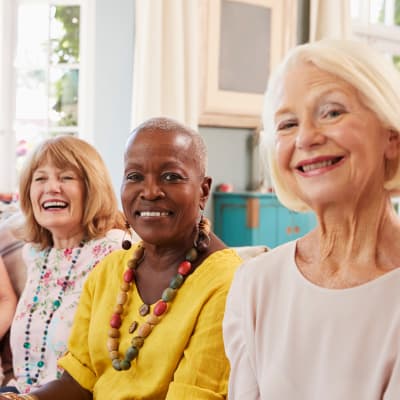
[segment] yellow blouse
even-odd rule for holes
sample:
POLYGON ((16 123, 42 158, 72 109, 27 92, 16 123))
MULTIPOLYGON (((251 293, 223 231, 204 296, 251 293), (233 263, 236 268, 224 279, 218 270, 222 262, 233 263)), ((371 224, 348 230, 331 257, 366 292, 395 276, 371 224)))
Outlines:
MULTIPOLYGON (((69 340, 68 351, 58 362, 83 387, 93 392, 95 400, 136 400, 162 399, 175 400, 213 400, 226 398, 229 366, 224 350, 222 335, 222 322, 227 293, 236 268, 243 262, 233 249, 221 250, 208 257, 186 280, 171 303, 167 312, 145 340, 144 344, 129 370, 117 371, 112 367, 107 345, 110 318, 113 312, 127 262, 132 256, 133 248, 129 251, 122 250, 113 252, 102 261, 92 272, 85 283, 69 340)), ((120 356, 123 357, 135 333, 129 334, 129 328, 134 320, 142 325, 146 318, 139 315, 138 309, 143 303, 134 285, 124 306, 123 322, 120 328, 120 356)))

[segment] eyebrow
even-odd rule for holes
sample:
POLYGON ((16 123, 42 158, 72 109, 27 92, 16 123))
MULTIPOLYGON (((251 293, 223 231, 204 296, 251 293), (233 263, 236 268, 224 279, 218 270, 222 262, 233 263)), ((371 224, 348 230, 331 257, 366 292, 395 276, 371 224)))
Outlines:
MULTIPOLYGON (((336 86, 334 87, 329 87, 325 90, 317 95, 314 95, 314 97, 312 97, 312 100, 317 99, 319 100, 324 98, 334 93, 338 92, 344 95, 346 95, 345 91, 336 86)), ((274 118, 286 114, 293 114, 293 113, 289 107, 282 107, 284 108, 277 109, 275 113, 274 114, 274 118)), ((311 88, 311 92, 312 94, 312 90, 311 88)))

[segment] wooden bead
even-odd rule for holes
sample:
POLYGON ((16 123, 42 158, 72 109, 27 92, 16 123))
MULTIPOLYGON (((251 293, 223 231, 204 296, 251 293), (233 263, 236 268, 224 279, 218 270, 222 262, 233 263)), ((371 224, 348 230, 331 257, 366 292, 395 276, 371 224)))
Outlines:
POLYGON ((177 289, 180 288, 180 287, 184 281, 184 276, 178 273, 172 279, 170 283, 169 287, 173 289, 177 289))
POLYGON ((133 321, 129 328, 129 333, 132 334, 136 329, 138 325, 138 322, 137 321, 133 321))
POLYGON ((110 321, 110 326, 113 328, 120 328, 122 322, 121 318, 119 314, 113 314, 110 321))
POLYGON ((177 290, 175 289, 170 288, 166 288, 163 292, 161 297, 163 301, 168 302, 172 301, 174 298, 176 294, 177 290))
POLYGON ((117 351, 119 346, 119 341, 117 339, 113 338, 108 338, 107 343, 107 347, 109 352, 113 351, 117 351))
POLYGON ((117 304, 114 308, 114 314, 119 314, 119 315, 123 313, 123 306, 121 304, 117 304))
POLYGON ((138 336, 136 336, 132 339, 131 344, 132 346, 138 348, 138 349, 142 347, 144 343, 144 337, 138 336))
POLYGON ((148 336, 151 332, 152 328, 152 325, 148 323, 144 322, 139 328, 137 334, 138 332, 138 336, 140 336, 144 338, 148 336))
POLYGON ((134 270, 137 266, 137 260, 133 259, 129 260, 127 264, 128 268, 134 270))
POLYGON ((150 307, 149 305, 144 303, 139 309, 139 314, 142 316, 146 316, 150 311, 150 307))
POLYGON ((197 250, 193 247, 187 253, 185 259, 191 262, 192 262, 196 260, 198 256, 198 254, 197 250))
POLYGON ((178 269, 178 273, 184 276, 186 276, 191 270, 192 265, 191 264, 189 261, 185 260, 179 265, 178 269))
POLYGON ((128 348, 125 355, 125 359, 131 361, 137 357, 139 352, 138 348, 133 346, 128 348))
POLYGON ((109 358, 112 360, 117 359, 119 356, 119 352, 114 350, 115 351, 110 351, 109 354, 109 358))
POLYGON ((162 300, 158 301, 154 308, 154 309, 153 313, 157 316, 160 316, 166 312, 167 308, 168 307, 166 302, 162 300))
POLYGON ((139 260, 141 260, 144 254, 144 247, 142 246, 138 246, 140 247, 137 247, 134 253, 134 259, 139 260))
POLYGON ((126 303, 127 299, 127 297, 128 297, 126 292, 122 292, 122 291, 118 294, 117 299, 117 304, 118 304, 122 305, 126 303))
POLYGON ((153 314, 151 314, 146 317, 146 322, 152 325, 155 325, 159 323, 160 321, 160 317, 157 316, 153 314))
POLYGON ((130 268, 125 271, 123 276, 123 280, 128 283, 132 282, 134 279, 135 274, 133 269, 130 268))
POLYGON ((120 337, 120 333, 119 329, 115 328, 110 328, 108 334, 109 337, 114 338, 118 338, 120 337))

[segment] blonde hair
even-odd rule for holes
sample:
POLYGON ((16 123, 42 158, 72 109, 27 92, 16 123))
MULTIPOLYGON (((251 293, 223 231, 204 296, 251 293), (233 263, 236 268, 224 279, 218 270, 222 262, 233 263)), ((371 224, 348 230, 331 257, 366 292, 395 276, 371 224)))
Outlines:
MULTIPOLYGON (((263 159, 267 162, 278 198, 286 207, 299 211, 306 210, 310 208, 286 186, 277 166, 276 157, 274 149, 275 129, 274 125, 275 99, 281 83, 290 67, 300 62, 310 63, 322 70, 334 75, 348 83, 358 91, 363 104, 373 112, 381 122, 383 127, 400 133, 400 73, 394 66, 392 62, 363 42, 352 40, 336 40, 327 39, 319 41, 300 45, 291 50, 270 78, 264 100, 263 119, 264 131, 260 148, 262 152, 263 159)), ((400 159, 395 159, 393 165, 387 167, 393 172, 388 178, 384 184, 385 189, 391 190, 400 188, 400 159)))
POLYGON ((22 229, 24 239, 37 245, 42 249, 53 244, 52 236, 50 231, 38 224, 34 216, 30 195, 30 189, 34 171, 45 162, 51 162, 59 169, 73 169, 83 181, 85 189, 83 209, 82 226, 86 240, 101 237, 109 230, 113 228, 125 228, 123 213, 119 211, 117 201, 108 171, 100 155, 92 145, 76 137, 65 135, 47 139, 36 147, 24 165, 20 175, 19 188, 21 209, 25 216, 24 225, 22 229))

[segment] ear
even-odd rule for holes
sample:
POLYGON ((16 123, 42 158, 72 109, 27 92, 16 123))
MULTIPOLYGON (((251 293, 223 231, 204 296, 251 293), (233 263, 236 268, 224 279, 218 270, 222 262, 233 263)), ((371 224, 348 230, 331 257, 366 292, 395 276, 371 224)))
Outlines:
POLYGON ((210 194, 212 181, 212 178, 208 176, 205 176, 202 181, 200 189, 201 190, 200 203, 200 207, 203 211, 204 209, 210 194))
POLYGON ((386 147, 385 152, 385 156, 387 160, 391 160, 395 159, 399 156, 400 150, 400 137, 399 132, 392 128, 391 128, 387 130, 388 134, 387 146, 386 147))

